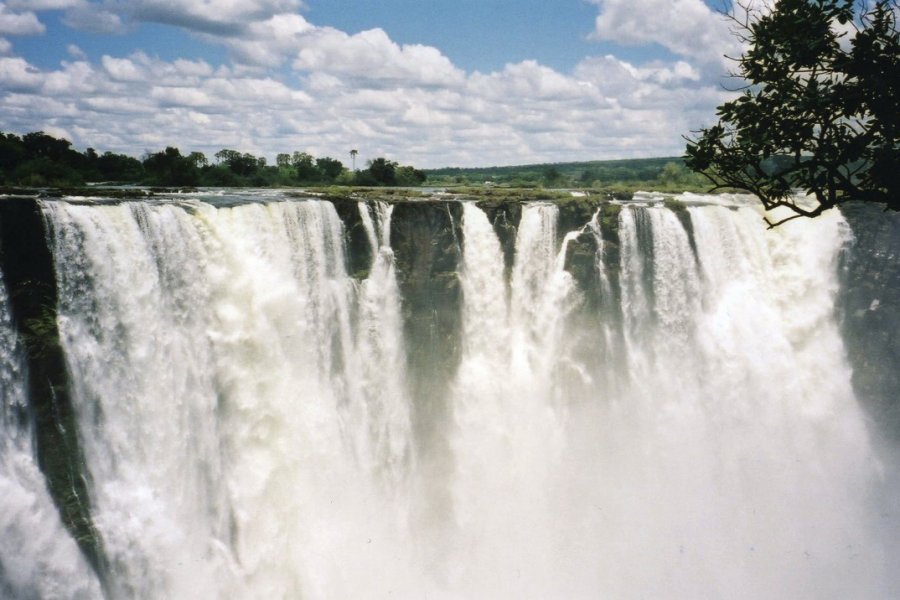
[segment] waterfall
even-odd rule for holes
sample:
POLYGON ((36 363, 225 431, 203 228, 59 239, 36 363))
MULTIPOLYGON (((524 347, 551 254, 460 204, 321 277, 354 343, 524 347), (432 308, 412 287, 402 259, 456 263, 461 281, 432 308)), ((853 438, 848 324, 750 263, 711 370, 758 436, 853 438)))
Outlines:
POLYGON ((554 524, 545 517, 553 513, 554 471, 563 442, 563 408, 553 398, 558 363, 551 358, 561 352, 562 328, 574 290, 572 280, 562 267, 566 249, 556 240, 558 209, 551 205, 531 205, 524 208, 516 242, 516 259, 508 291, 503 278, 503 263, 500 245, 484 213, 472 204, 465 204, 463 226, 465 249, 461 278, 464 298, 463 323, 465 346, 453 396, 457 432, 454 448, 458 465, 454 491, 462 548, 473 560, 456 559, 468 567, 454 574, 462 597, 543 597, 552 593, 554 524))
POLYGON ((247 205, 217 209, 208 204, 88 206, 49 201, 44 207, 51 225, 59 281, 61 334, 73 377, 88 471, 93 481, 95 520, 112 564, 110 582, 115 597, 314 597, 353 596, 350 584, 358 578, 389 581, 390 573, 371 556, 391 546, 402 525, 380 515, 397 513, 376 482, 384 473, 401 469, 408 423, 384 395, 403 386, 390 369, 397 360, 397 301, 383 250, 377 258, 372 281, 363 282, 363 305, 356 307, 354 284, 345 272, 341 224, 330 203, 310 201, 247 205))
POLYGON ((600 292, 604 303, 608 304, 612 294, 611 287, 605 261, 606 256, 605 245, 602 233, 602 227, 600 222, 602 209, 598 208, 593 215, 587 226, 591 233, 596 245, 595 265, 599 283, 600 292))
POLYGON ((362 282, 360 294, 359 356, 358 365, 362 371, 360 391, 368 395, 359 399, 353 404, 373 413, 363 421, 374 428, 372 432, 376 446, 370 454, 375 460, 373 466, 384 465, 391 470, 391 478, 396 482, 402 479, 409 454, 410 404, 405 385, 405 354, 400 333, 402 328, 400 308, 400 295, 396 277, 393 252, 390 246, 390 225, 393 206, 377 201, 374 205, 375 222, 370 214, 367 203, 359 203, 360 214, 371 246, 373 256, 369 276, 362 282))
MULTIPOLYGON (((474 207, 465 207, 464 326, 467 342, 455 395, 457 428, 457 526, 468 536, 456 590, 460 597, 485 596, 499 598, 592 597, 599 593, 615 597, 809 597, 880 596, 881 549, 873 542, 866 498, 855 495, 877 477, 877 467, 853 396, 833 314, 836 279, 835 261, 844 233, 838 216, 767 234, 754 208, 694 207, 684 213, 692 225, 694 245, 678 214, 661 206, 626 205, 620 213, 620 280, 628 383, 613 397, 594 396, 592 404, 573 404, 560 395, 570 359, 565 352, 567 306, 578 299, 562 290, 554 262, 571 237, 556 241, 554 210, 538 206, 526 207, 518 235, 509 314, 503 314, 504 283, 497 268, 499 245, 484 216, 474 207), (562 323, 546 323, 546 312, 555 315, 562 323)), ((593 335, 604 336, 605 323, 593 335)))
POLYGON ((98 583, 75 543, 65 531, 38 467, 33 441, 33 427, 26 397, 24 363, 12 323, 6 290, 0 275, 0 597, 9 598, 59 600, 71 598, 85 600, 100 597, 100 589, 98 583))
POLYGON ((742 197, 686 197, 675 206, 646 196, 572 219, 564 204, 523 203, 520 215, 470 201, 411 201, 394 212, 395 202, 291 198, 274 192, 236 197, 186 194, 151 202, 41 200, 58 290, 57 318, 94 522, 105 562, 99 577, 89 568, 59 517, 36 463, 24 365, 4 293, 0 297, 0 595, 16 598, 516 598, 890 598, 890 549, 880 483, 888 466, 879 462, 854 394, 835 310, 839 286, 837 259, 850 233, 839 213, 765 230, 758 208, 742 197), (445 380, 412 385, 422 368, 415 352, 454 344, 445 380), (439 244, 413 227, 446 223, 448 216, 460 262, 424 256, 439 244), (437 303, 458 317, 458 335, 428 330, 437 303), (434 297, 458 283, 462 301, 434 297), (426 277, 440 278, 445 287, 425 285, 426 277), (412 417, 434 421, 416 429, 412 417))

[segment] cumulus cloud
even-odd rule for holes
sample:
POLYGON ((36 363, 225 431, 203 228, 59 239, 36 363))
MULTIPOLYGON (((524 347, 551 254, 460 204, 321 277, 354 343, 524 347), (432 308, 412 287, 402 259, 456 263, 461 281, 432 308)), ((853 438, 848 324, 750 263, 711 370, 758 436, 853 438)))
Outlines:
POLYGON ((137 62, 127 58, 120 59, 104 55, 101 60, 102 66, 108 76, 114 81, 139 82, 148 78, 148 74, 137 62))
POLYGON ((455 66, 435 48, 422 45, 399 45, 392 41, 382 29, 372 29, 352 35, 330 28, 317 28, 298 39, 300 48, 293 65, 295 69, 337 74, 358 79, 398 81, 410 81, 420 85, 430 85, 439 86, 460 84, 465 74, 455 66))
POLYGON ((529 60, 516 64, 507 65, 502 71, 486 75, 477 73, 472 76, 469 89, 476 91, 479 96, 499 100, 522 97, 537 100, 561 101, 585 99, 591 94, 575 80, 559 73, 534 61, 529 60))
POLYGON ((0 88, 11 92, 0 96, 0 111, 9 116, 12 130, 27 131, 52 125, 71 132, 77 145, 133 153, 174 144, 186 151, 198 150, 211 154, 226 146, 271 157, 276 153, 303 149, 317 155, 343 156, 350 147, 359 147, 363 159, 383 155, 420 166, 473 165, 489 162, 504 164, 681 153, 681 134, 698 125, 723 98, 719 88, 697 84, 695 70, 684 62, 635 66, 611 56, 586 59, 569 76, 530 60, 510 65, 494 73, 451 74, 455 85, 423 85, 420 72, 396 73, 406 79, 393 86, 358 86, 357 72, 315 71, 292 85, 264 73, 226 66, 214 68, 203 61, 163 61, 140 52, 126 57, 103 56, 97 63, 78 60, 44 72, 20 58, 0 57, 0 88))
POLYGON ((653 62, 638 67, 610 55, 600 57, 592 57, 584 60, 575 68, 575 76, 585 82, 607 89, 633 92, 661 86, 667 86, 674 89, 680 86, 691 86, 700 79, 700 74, 694 67, 683 61, 672 63, 653 62))
POLYGON ((417 44, 401 45, 396 43, 381 29, 366 30, 352 35, 330 27, 315 26, 298 14, 279 14, 263 21, 248 24, 240 36, 222 37, 206 36, 209 42, 225 46, 237 63, 259 67, 274 67, 288 63, 295 69, 316 77, 329 75, 354 80, 360 85, 375 87, 406 84, 436 86, 459 85, 466 75, 436 48, 417 44))
MULTIPOLYGON (((298 0, 206 0, 195 2, 176 0, 137 0, 133 2, 69 0, 72 4, 63 21, 72 28, 98 33, 120 33, 127 29, 128 23, 155 22, 177 26, 197 34, 207 43, 225 46, 237 63, 251 67, 269 68, 287 64, 297 70, 312 74, 336 74, 343 78, 353 78, 373 86, 396 85, 403 82, 432 86, 458 85, 466 75, 436 48, 417 44, 402 45, 395 43, 382 29, 372 29, 351 35, 334 28, 315 26, 296 12, 303 4, 298 0)), ((65 0, 42 0, 48 2, 65 0)))
POLYGON ((724 18, 710 9, 702 0, 589 0, 600 7, 593 34, 596 39, 634 45, 653 43, 658 44, 676 54, 705 64, 720 65, 724 54, 739 52, 738 43, 732 34, 724 18))
POLYGON ((0 87, 6 90, 17 91, 33 91, 39 89, 43 81, 42 74, 23 59, 15 57, 0 57, 0 87))
POLYGON ((302 46, 304 37, 317 29, 298 14, 278 14, 268 19, 247 25, 243 35, 239 37, 223 38, 209 36, 205 39, 211 43, 225 45, 232 53, 233 57, 240 62, 260 66, 278 66, 296 54, 302 46))
MULTIPOLYGON (((70 133, 76 146, 136 154, 170 145, 211 154, 225 146, 271 157, 276 153, 302 150, 318 155, 345 156, 349 148, 360 148, 362 160, 381 155, 422 167, 537 162, 673 154, 682 152, 681 134, 704 123, 723 98, 723 91, 703 78, 695 55, 685 51, 683 59, 635 65, 612 56, 587 58, 566 74, 531 60, 510 64, 492 73, 466 73, 433 46, 396 44, 381 28, 353 34, 312 24, 297 12, 298 0, 210 0, 194 3, 172 0, 39 0, 67 10, 66 21, 72 24, 93 14, 93 30, 118 31, 139 20, 173 24, 191 30, 202 40, 226 47, 233 61, 222 65, 184 59, 165 61, 141 51, 125 56, 106 55, 92 62, 76 47, 69 47, 70 60, 53 69, 40 69, 0 48, 0 109, 6 129, 21 132, 53 128, 70 133)), ((621 0, 605 0, 600 16, 616 6, 621 0)))
POLYGON ((12 48, 11 44, 8 40, 4 38, 0 38, 0 55, 5 55, 10 53, 12 48))
POLYGON ((34 12, 16 12, 12 10, 5 4, 0 1, 0 35, 34 35, 44 33, 45 29, 44 25, 40 22, 34 12))

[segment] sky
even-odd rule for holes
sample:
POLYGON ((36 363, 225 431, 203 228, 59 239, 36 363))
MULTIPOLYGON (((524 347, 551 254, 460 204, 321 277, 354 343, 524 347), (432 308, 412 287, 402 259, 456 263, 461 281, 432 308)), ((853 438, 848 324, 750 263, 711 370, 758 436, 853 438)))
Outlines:
POLYGON ((350 149, 359 150, 359 163, 380 156, 419 167, 483 166, 680 155, 685 145, 682 136, 714 121, 715 107, 730 98, 727 55, 740 53, 725 20, 715 10, 722 2, 698 0, 0 0, 0 131, 21 134, 39 130, 71 140, 76 149, 92 148, 138 156, 171 146, 212 155, 223 147, 273 159, 277 153, 298 151, 337 158, 348 164, 350 149))

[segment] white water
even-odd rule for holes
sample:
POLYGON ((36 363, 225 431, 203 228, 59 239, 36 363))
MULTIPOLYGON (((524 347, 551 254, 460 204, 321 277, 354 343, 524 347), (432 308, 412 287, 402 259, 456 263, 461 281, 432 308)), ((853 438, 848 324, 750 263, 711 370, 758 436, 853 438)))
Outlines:
POLYGON ((53 224, 60 287, 60 324, 73 377, 98 526, 112 563, 111 584, 114 597, 230 597, 234 598, 349 597, 363 581, 373 593, 391 586, 396 575, 382 554, 393 554, 399 562, 412 550, 396 538, 403 536, 403 481, 409 417, 385 393, 403 389, 402 373, 390 370, 399 359, 398 303, 390 262, 381 251, 360 295, 345 272, 340 222, 330 203, 312 202, 256 204, 230 208, 130 205, 91 207, 49 202, 44 208, 53 224), (385 473, 392 487, 384 490, 385 473))
POLYGON ((457 525, 462 541, 456 559, 463 568, 454 584, 452 597, 529 598, 775 598, 879 598, 885 596, 884 549, 875 534, 865 491, 879 474, 849 383, 849 373, 833 315, 836 281, 835 258, 845 235, 836 214, 816 223, 766 233, 754 209, 690 208, 699 259, 695 259, 687 234, 675 214, 663 208, 626 207, 620 215, 622 313, 630 382, 614 397, 602 397, 600 385, 590 404, 574 403, 558 394, 572 374, 564 338, 586 334, 545 319, 567 313, 573 294, 553 266, 554 232, 550 208, 526 208, 519 234, 511 294, 513 308, 506 314, 498 244, 484 216, 475 207, 465 206, 466 257, 461 275, 466 299, 463 318, 467 342, 455 395, 457 426, 457 525))
POLYGON ((662 208, 628 208, 622 211, 620 222, 623 239, 622 276, 630 285, 625 317, 630 365, 636 365, 630 389, 607 410, 593 411, 606 423, 593 432, 602 481, 615 481, 615 491, 591 494, 602 511, 596 518, 616 525, 591 542, 595 552, 619 557, 609 576, 626 582, 619 591, 655 597, 881 597, 881 548, 874 542, 864 494, 877 469, 850 386, 848 369, 832 311, 837 287, 835 262, 843 231, 837 214, 814 223, 767 232, 759 227, 759 215, 754 209, 690 208, 700 264, 695 263, 685 232, 672 213, 662 208), (642 273, 635 240, 651 237, 653 275, 642 273))
MULTIPOLYGON (((224 208, 187 200, 182 204, 91 206, 46 201, 60 288, 60 327, 72 377, 97 526, 111 567, 106 584, 112 598, 884 598, 890 579, 867 493, 880 476, 853 393, 833 310, 837 285, 835 259, 846 234, 838 214, 766 231, 755 208, 690 207, 691 238, 676 214, 662 207, 626 205, 619 216, 619 265, 606 262, 598 216, 580 232, 559 232, 555 206, 538 204, 524 207, 510 281, 506 281, 501 245, 484 212, 473 204, 463 204, 461 358, 449 395, 451 419, 435 427, 450 439, 447 480, 429 482, 417 468, 402 323, 402 305, 390 241, 391 205, 358 205, 373 253, 370 275, 359 283, 346 274, 342 224, 327 201, 275 202, 224 208), (567 245, 594 234, 604 319, 579 319, 584 294, 564 267, 567 245), (411 518, 412 507, 433 487, 450 489, 450 511, 411 518), (605 361, 617 335, 625 342, 604 372, 575 350, 595 338, 605 361), (616 368, 616 392, 604 380, 616 368), (615 304, 615 276, 622 298, 615 304)), ((23 582, 52 582, 54 576, 25 572, 23 582)), ((57 523, 49 536, 74 551, 57 523)), ((88 571, 69 577, 96 591, 88 571)))
POLYGON ((72 538, 66 534, 38 467, 33 442, 33 428, 27 406, 24 367, 20 348, 13 330, 5 287, 0 276, 0 597, 41 600, 88 599, 100 597, 99 585, 72 538))
POLYGON ((359 422, 371 428, 371 438, 375 446, 367 454, 375 459, 371 469, 387 469, 387 483, 397 486, 404 481, 410 457, 410 401, 405 386, 405 355, 401 333, 400 295, 396 279, 393 251, 390 247, 390 228, 393 206, 379 201, 374 204, 375 221, 370 214, 368 205, 360 202, 358 206, 373 252, 373 257, 369 276, 361 283, 358 365, 361 372, 359 393, 366 396, 356 398, 354 405, 368 413, 359 422))
POLYGON ((461 277, 464 299, 462 320, 465 346, 453 396, 456 432, 454 450, 458 466, 454 485, 456 544, 453 554, 452 592, 454 597, 551 597, 559 588, 556 544, 560 531, 555 517, 556 472, 565 442, 565 399, 557 397, 555 381, 562 364, 562 327, 574 293, 572 278, 561 268, 566 247, 559 248, 556 239, 557 208, 546 204, 525 207, 516 241, 516 257, 509 289, 504 280, 500 245, 485 215, 475 205, 465 204, 463 226, 465 249, 461 277))

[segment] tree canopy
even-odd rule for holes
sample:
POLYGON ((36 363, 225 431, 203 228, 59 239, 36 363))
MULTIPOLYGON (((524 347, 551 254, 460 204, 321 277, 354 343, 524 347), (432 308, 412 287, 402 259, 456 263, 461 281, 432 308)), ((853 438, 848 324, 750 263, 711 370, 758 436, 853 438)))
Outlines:
POLYGON ((738 35, 748 48, 738 60, 736 76, 747 84, 738 98, 717 108, 718 122, 688 140, 685 161, 690 168, 704 174, 717 188, 730 187, 745 189, 758 196, 767 210, 786 206, 792 213, 768 224, 773 227, 796 217, 813 217, 850 199, 884 204, 887 209, 900 210, 900 41, 897 24, 898 0, 780 0, 768 9, 740 6, 743 17, 731 14, 738 35), (811 201, 797 195, 798 189, 809 194, 811 201))
POLYGON ((315 157, 306 152, 278 153, 274 165, 267 165, 267 158, 227 148, 214 153, 215 163, 211 165, 205 154, 195 151, 184 156, 177 147, 169 146, 158 152, 147 152, 141 160, 124 155, 107 152, 100 155, 92 147, 80 153, 72 148, 71 142, 40 132, 19 135, 0 132, 0 185, 14 185, 34 187, 79 187, 88 182, 166 186, 266 187, 272 186, 327 185, 358 185, 362 186, 395 185, 413 186, 422 184, 426 178, 425 173, 410 166, 403 166, 383 158, 374 159, 367 170, 350 172, 339 160, 329 157, 315 157))

